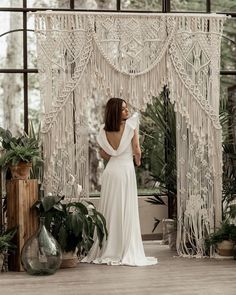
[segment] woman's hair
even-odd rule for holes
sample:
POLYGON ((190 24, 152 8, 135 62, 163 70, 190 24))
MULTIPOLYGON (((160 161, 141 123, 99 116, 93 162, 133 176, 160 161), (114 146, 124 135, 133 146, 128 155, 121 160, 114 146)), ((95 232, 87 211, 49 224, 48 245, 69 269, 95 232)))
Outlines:
POLYGON ((125 102, 126 104, 126 101, 120 98, 110 98, 106 105, 105 110, 105 116, 104 120, 105 124, 104 130, 107 131, 119 131, 120 129, 121 122, 122 118, 122 103, 125 102))

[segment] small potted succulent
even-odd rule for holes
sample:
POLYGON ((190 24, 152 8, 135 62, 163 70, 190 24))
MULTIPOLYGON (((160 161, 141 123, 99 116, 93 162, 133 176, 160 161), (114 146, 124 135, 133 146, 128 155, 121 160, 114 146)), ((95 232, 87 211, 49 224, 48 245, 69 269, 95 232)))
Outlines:
POLYGON ((30 170, 33 164, 37 162, 42 162, 40 155, 39 142, 36 138, 30 137, 26 134, 17 137, 13 137, 10 131, 4 129, 0 127, 0 141, 2 144, 3 152, 0 158, 0 167, 9 167, 11 171, 12 177, 14 179, 28 179, 30 174, 30 170))
POLYGON ((41 216, 45 216, 45 226, 58 242, 60 244, 63 254, 61 267, 74 267, 78 262, 78 257, 87 253, 91 247, 93 243, 94 230, 96 229, 100 247, 102 246, 103 239, 107 238, 108 232, 107 234, 106 222, 104 216, 96 210, 95 206, 90 201, 66 202, 62 196, 54 195, 47 195, 33 205, 39 210, 41 216))

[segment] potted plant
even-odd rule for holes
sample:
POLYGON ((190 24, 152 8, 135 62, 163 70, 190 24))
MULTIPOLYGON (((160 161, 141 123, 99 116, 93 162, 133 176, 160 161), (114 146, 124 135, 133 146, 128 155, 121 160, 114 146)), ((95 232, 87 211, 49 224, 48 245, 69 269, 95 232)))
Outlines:
POLYGON ((10 168, 13 179, 28 179, 30 174, 30 170, 32 166, 32 162, 34 164, 37 162, 42 162, 40 155, 39 142, 36 138, 30 137, 26 134, 17 137, 13 137, 10 131, 4 129, 0 127, 0 140, 2 144, 4 151, 0 159, 0 166, 4 167, 8 166, 10 168))
POLYGON ((88 201, 78 202, 65 202, 63 197, 56 195, 55 196, 49 195, 36 202, 34 206, 39 210, 41 216, 45 216, 45 225, 46 227, 56 239, 60 245, 63 252, 62 267, 72 267, 76 265, 78 261, 78 256, 85 255, 89 250, 93 244, 94 230, 96 230, 100 246, 101 248, 104 237, 107 238, 108 233, 107 232, 105 217, 99 212, 96 209, 92 203, 88 201))
POLYGON ((216 250, 220 256, 233 256, 234 252, 234 247, 236 243, 236 226, 233 224, 231 224, 227 221, 223 222, 222 222, 221 226, 212 234, 210 235, 208 241, 207 239, 207 243, 208 247, 212 245, 216 245, 216 250))
POLYGON ((9 251, 14 250, 12 249, 17 248, 16 247, 12 241, 13 238, 16 233, 17 230, 15 229, 10 229, 0 234, 0 273, 3 269, 5 258, 8 252, 9 251))
POLYGON ((236 183, 235 160, 234 145, 226 140, 223 144, 223 180, 222 203, 222 209, 223 221, 218 229, 214 233, 210 235, 206 242, 208 247, 212 245, 216 246, 216 250, 219 255, 224 256, 235 256, 236 240, 236 225, 232 223, 234 223, 236 216, 236 206, 235 202, 236 198, 236 183))

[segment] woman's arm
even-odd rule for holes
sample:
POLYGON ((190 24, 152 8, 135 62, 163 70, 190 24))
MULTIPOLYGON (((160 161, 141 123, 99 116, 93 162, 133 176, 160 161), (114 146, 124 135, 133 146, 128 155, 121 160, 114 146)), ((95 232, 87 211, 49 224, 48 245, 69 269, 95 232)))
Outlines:
POLYGON ((101 157, 105 160, 108 161, 109 161, 109 160, 111 156, 105 152, 101 147, 99 151, 101 157))
POLYGON ((139 141, 139 137, 137 129, 134 130, 134 135, 132 139, 132 146, 135 159, 135 164, 138 166, 142 165, 141 164, 141 151, 139 141))

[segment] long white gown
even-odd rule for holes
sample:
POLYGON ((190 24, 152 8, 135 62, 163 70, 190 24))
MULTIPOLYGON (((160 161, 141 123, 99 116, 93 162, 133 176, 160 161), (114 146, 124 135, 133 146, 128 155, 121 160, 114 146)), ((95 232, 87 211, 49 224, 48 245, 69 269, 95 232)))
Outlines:
POLYGON ((102 149, 111 156, 102 176, 100 204, 99 202, 98 210, 104 215, 107 223, 108 237, 106 241, 104 237, 102 249, 100 249, 96 233, 94 237, 95 241, 88 254, 81 262, 100 264, 138 266, 143 266, 157 264, 157 259, 154 257, 146 257, 144 251, 141 235, 139 218, 136 177, 133 161, 132 143, 131 143, 134 133, 134 129, 138 127, 138 114, 136 113, 126 121, 124 129, 118 149, 114 150, 107 140, 106 133, 102 124, 97 140, 102 149))

